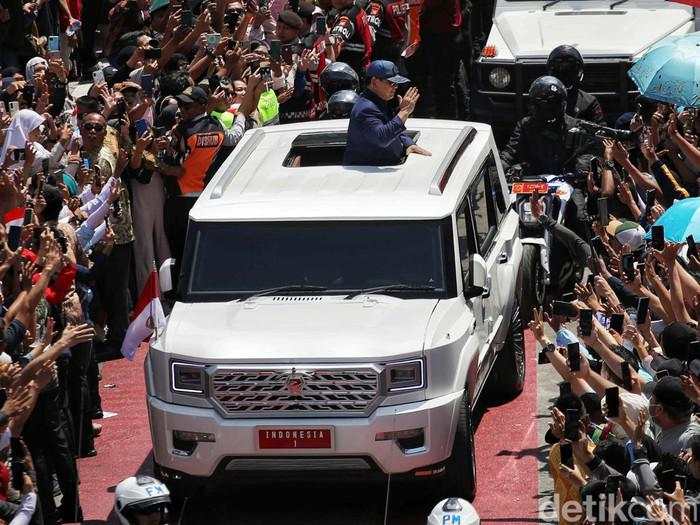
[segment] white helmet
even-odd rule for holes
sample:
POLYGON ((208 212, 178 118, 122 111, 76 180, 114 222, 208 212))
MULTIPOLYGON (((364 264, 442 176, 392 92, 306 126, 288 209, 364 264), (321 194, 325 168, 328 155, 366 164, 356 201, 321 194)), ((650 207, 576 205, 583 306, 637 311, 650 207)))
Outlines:
POLYGON ((427 520, 427 525, 480 525, 480 519, 476 511, 471 504, 462 499, 454 498, 448 498, 438 503, 433 509, 427 520))
POLYGON ((170 501, 170 494, 168 488, 161 482, 149 476, 138 476, 127 478, 119 483, 115 490, 115 502, 114 509, 122 525, 132 525, 136 523, 133 517, 136 514, 149 514, 157 512, 161 512, 161 520, 168 513, 170 501))

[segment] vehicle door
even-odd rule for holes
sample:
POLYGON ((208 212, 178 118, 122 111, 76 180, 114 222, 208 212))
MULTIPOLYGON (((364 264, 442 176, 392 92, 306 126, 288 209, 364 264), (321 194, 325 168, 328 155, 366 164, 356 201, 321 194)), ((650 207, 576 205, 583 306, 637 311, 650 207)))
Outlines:
POLYGON ((495 359, 496 353, 503 341, 497 337, 504 322, 504 308, 510 303, 510 283, 514 278, 514 269, 508 264, 512 258, 512 243, 498 232, 507 213, 507 207, 494 154, 490 151, 480 166, 478 173, 467 192, 467 202, 468 216, 474 232, 474 241, 473 252, 481 255, 486 263, 487 273, 487 290, 482 298, 483 326, 484 336, 479 354, 479 368, 478 373, 479 383, 485 380, 492 363, 495 359))

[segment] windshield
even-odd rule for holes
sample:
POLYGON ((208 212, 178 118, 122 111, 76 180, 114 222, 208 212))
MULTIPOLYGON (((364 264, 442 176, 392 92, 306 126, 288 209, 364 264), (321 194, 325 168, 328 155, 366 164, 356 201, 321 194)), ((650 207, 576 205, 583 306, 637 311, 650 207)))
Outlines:
POLYGON ((401 284, 434 289, 388 291, 396 296, 445 297, 456 293, 451 242, 451 222, 448 218, 443 220, 417 221, 286 222, 190 223, 181 288, 185 301, 218 301, 243 297, 276 287, 308 285, 327 288, 323 293, 341 293, 387 285, 401 284))

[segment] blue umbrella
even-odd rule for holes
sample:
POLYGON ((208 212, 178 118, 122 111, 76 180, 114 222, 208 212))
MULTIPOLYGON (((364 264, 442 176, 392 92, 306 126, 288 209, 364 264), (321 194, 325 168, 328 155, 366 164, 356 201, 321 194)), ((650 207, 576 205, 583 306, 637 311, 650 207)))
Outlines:
MULTIPOLYGON (((700 239, 700 197, 683 199, 675 202, 653 225, 664 225, 664 233, 666 240, 677 242, 684 242, 689 235, 693 235, 694 239, 700 239)), ((645 238, 650 239, 650 232, 645 238)))
POLYGON ((650 99, 686 107, 700 107, 700 31, 691 34, 669 37, 660 42, 639 59, 629 70, 628 74, 638 87, 641 94, 650 99))

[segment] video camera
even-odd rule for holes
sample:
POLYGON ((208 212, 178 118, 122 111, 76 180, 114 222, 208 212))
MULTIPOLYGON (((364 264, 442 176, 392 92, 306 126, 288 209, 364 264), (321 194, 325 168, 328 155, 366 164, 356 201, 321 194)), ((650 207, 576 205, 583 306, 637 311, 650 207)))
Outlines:
POLYGON ((631 143, 639 143, 639 133, 626 130, 612 128, 586 121, 581 120, 577 122, 577 126, 568 131, 572 134, 580 134, 601 140, 601 141, 606 138, 616 141, 631 143))

